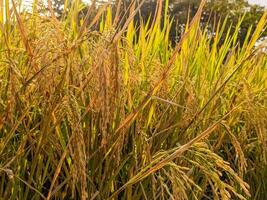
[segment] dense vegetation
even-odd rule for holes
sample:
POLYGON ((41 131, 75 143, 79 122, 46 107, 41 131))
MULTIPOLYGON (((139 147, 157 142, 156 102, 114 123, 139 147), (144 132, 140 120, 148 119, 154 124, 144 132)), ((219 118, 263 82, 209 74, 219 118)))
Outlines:
MULTIPOLYGON (((231 29, 231 35, 235 32, 236 27, 235 26, 243 15, 244 17, 239 28, 238 39, 242 45, 250 28, 255 29, 257 24, 266 9, 258 5, 250 5, 247 0, 207 0, 202 13, 201 22, 202 26, 207 26, 206 29, 213 33, 220 20, 224 20, 227 18, 228 22, 225 27, 222 38, 226 37, 228 29, 231 29)), ((183 32, 188 19, 192 19, 196 13, 200 4, 201 0, 168 0, 167 9, 172 21, 172 25, 169 30, 170 38, 174 44, 179 40, 183 32)), ((140 25, 140 21, 147 21, 150 17, 154 16, 157 11, 157 1, 153 0, 145 0, 139 10, 139 13, 135 17, 135 23, 140 25)), ((51 7, 58 19, 62 19, 65 10, 71 7, 71 3, 73 0, 52 0, 51 7)), ((131 0, 110 0, 111 4, 113 5, 113 9, 116 10, 117 5, 121 3, 121 9, 125 11, 128 9, 131 4, 131 0)), ((82 3, 82 0, 75 0, 81 2, 80 6, 84 8, 80 12, 80 18, 83 18, 88 9, 87 5, 82 3)), ((97 13, 98 5, 102 5, 108 0, 96 0, 94 8, 90 12, 97 13)), ((267 36, 267 31, 262 32, 262 36, 267 36)), ((165 4, 163 5, 162 15, 164 15, 165 4)), ((49 7, 46 5, 44 10, 49 11, 49 7)), ((43 0, 40 0, 40 2, 47 2, 43 0)), ((114 11, 112 15, 116 15, 114 11)), ((164 20, 162 17, 162 24, 164 20)), ((90 16, 93 17, 94 13, 90 16)))
POLYGON ((263 46, 254 46, 267 26, 267 13, 263 14, 256 27, 248 29, 241 47, 238 36, 243 17, 234 26, 234 31, 224 28, 229 25, 227 19, 217 22, 214 34, 210 34, 206 27, 200 25, 204 0, 193 18, 186 26, 180 40, 173 46, 170 37, 172 19, 168 12, 168 1, 157 0, 157 12, 147 21, 141 20, 140 25, 135 25, 134 18, 138 14, 143 2, 133 1, 127 10, 105 4, 92 17, 91 6, 81 20, 80 11, 85 8, 74 0, 60 21, 54 12, 51 4, 48 4, 49 11, 47 15, 41 14, 35 1, 32 12, 20 12, 16 7, 10 8, 8 1, 0 0, 0 179, 0 199, 125 199, 129 200, 172 199, 265 199, 267 188, 267 59, 263 46))
MULTIPOLYGON (((243 15, 244 15, 243 21, 239 28, 238 39, 242 45, 246 37, 248 29, 252 26, 253 29, 256 28, 257 24, 264 12, 264 7, 249 4, 246 0, 208 0, 203 9, 201 21, 202 26, 207 26, 206 29, 213 33, 220 20, 223 20, 227 18, 228 22, 223 33, 222 38, 226 37, 228 29, 231 29, 231 35, 235 32, 236 27, 235 26, 243 15)), ((180 37, 184 31, 184 28, 188 20, 188 16, 191 20, 196 13, 198 9, 199 5, 201 1, 197 0, 169 0, 168 12, 171 17, 173 21, 172 25, 170 29, 170 39, 174 42, 179 41, 180 37)), ((146 20, 155 13, 157 5, 157 1, 150 0, 146 0, 140 10, 142 16, 141 18, 146 20)), ((123 1, 125 9, 130 4, 131 0, 123 1)), ((262 33, 263 36, 267 36, 267 30, 262 33)), ((58 12, 58 8, 54 11, 58 12)), ((138 19, 138 15, 135 17, 138 19)))

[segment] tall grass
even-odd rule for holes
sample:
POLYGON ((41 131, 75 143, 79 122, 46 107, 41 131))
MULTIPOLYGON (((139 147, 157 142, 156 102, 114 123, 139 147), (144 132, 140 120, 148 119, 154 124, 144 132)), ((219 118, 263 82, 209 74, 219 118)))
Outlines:
MULTIPOLYGON (((9 9, 9 0, 0 0, 0 195, 1 199, 125 199, 129 200, 146 199, 264 199, 267 188, 267 58, 260 47, 254 48, 255 44, 267 24, 267 12, 261 17, 256 30, 249 30, 243 46, 239 46, 238 33, 242 17, 233 34, 228 33, 223 42, 221 37, 227 21, 223 21, 217 25, 216 33, 211 37, 206 28, 200 26, 201 12, 204 5, 203 1, 195 17, 188 23, 179 43, 172 48, 169 34, 172 20, 163 6, 169 2, 159 0, 156 15, 138 25, 133 20, 143 2, 133 2, 127 12, 120 9, 118 4, 115 11, 108 3, 102 7, 94 17, 90 8, 84 19, 79 20, 79 11, 83 8, 78 1, 74 1, 62 20, 57 20, 50 6, 50 16, 40 15, 38 11, 38 0, 34 4, 32 13, 20 12, 18 5, 9 9)), ((11 1, 17 5, 21 3, 11 1)))

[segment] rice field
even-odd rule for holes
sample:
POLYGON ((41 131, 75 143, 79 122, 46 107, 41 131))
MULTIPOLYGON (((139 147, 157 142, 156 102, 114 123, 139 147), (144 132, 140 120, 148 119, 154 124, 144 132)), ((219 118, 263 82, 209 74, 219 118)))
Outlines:
POLYGON ((234 33, 228 31, 226 37, 222 38, 228 19, 216 24, 214 35, 210 35, 206 27, 201 24, 201 13, 205 3, 203 0, 194 18, 189 20, 179 42, 174 47, 168 35, 173 21, 166 8, 169 1, 158 0, 156 15, 138 25, 134 19, 143 3, 132 1, 128 10, 122 10, 119 3, 114 7, 107 2, 93 14, 93 5, 88 8, 85 16, 81 19, 79 13, 84 8, 79 1, 73 1, 69 9, 65 8, 62 19, 57 18, 48 0, 48 15, 41 14, 38 8, 38 0, 33 3, 31 12, 20 12, 18 1, 0 0, 0 199, 9 200, 47 199, 134 200, 198 200, 230 200, 234 199, 265 200, 267 191, 267 58, 263 45, 254 46, 267 26, 267 11, 262 17, 255 30, 249 29, 243 45, 239 45, 238 32, 243 18, 236 24, 234 33))

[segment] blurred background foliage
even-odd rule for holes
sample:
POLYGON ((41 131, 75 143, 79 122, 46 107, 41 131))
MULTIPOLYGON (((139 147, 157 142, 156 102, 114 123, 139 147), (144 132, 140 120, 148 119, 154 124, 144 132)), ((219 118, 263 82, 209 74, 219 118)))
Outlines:
MULTIPOLYGON (((204 9, 202 16, 202 25, 207 26, 210 31, 210 37, 215 32, 215 28, 217 27, 219 23, 223 21, 227 18, 228 20, 222 39, 226 36, 228 30, 231 29, 231 35, 235 30, 236 26, 242 17, 243 21, 239 29, 239 35, 238 37, 241 47, 250 28, 251 29, 254 30, 259 20, 264 12, 266 8, 262 7, 263 6, 249 4, 247 0, 208 0, 204 9)), ((173 22, 170 32, 170 37, 174 45, 179 40, 181 35, 184 31, 187 22, 196 14, 200 1, 198 0, 169 0, 169 9, 168 7, 169 14, 172 18, 173 22)), ((156 11, 157 1, 153 0, 145 0, 140 10, 140 14, 136 16, 136 25, 140 25, 140 15, 144 21, 148 20, 153 17, 156 11)), ((59 19, 64 17, 63 9, 71 5, 71 0, 55 0, 51 2, 55 13, 59 19)), ((126 12, 131 2, 130 0, 118 1, 120 0, 113 0, 114 10, 115 10, 118 3, 121 3, 124 8, 126 12)), ((80 14, 81 18, 85 16, 88 8, 88 4, 83 4, 80 14)), ((98 7, 97 5, 101 5, 107 2, 104 0, 96 0, 95 3, 96 4, 95 8, 91 11, 97 13, 98 7)), ((262 38, 267 36, 267 31, 263 30, 262 38)), ((91 16, 95 16, 93 12, 91 16)))

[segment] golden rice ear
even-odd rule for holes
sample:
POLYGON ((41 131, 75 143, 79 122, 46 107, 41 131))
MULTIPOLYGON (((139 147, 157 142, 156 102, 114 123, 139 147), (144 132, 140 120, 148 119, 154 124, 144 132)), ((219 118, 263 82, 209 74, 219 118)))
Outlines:
POLYGON ((24 44, 26 50, 28 54, 30 59, 30 63, 35 71, 37 71, 39 67, 37 65, 35 62, 35 60, 31 45, 30 45, 26 31, 23 23, 19 14, 17 10, 17 5, 14 0, 12 0, 13 7, 15 14, 18 25, 22 40, 24 44))

